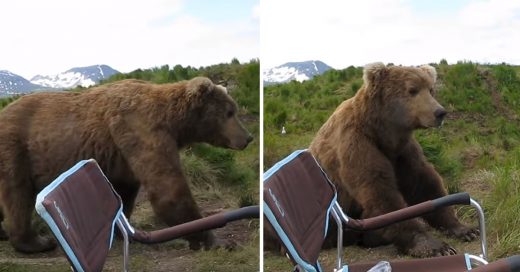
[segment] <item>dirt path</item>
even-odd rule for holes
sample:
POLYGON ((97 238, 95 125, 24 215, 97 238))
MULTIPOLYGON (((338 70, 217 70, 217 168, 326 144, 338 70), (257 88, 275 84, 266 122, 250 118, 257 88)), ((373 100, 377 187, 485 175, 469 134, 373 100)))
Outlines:
POLYGON ((479 69, 479 74, 484 80, 491 95, 493 104, 498 113, 502 115, 510 121, 518 121, 518 116, 514 112, 503 103, 502 97, 497 88, 498 84, 495 78, 491 74, 489 70, 479 69))
MULTIPOLYGON (((209 262, 213 255, 217 256, 210 265, 214 266, 216 271, 223 271, 218 268, 220 261, 228 266, 229 258, 219 258, 219 250, 201 251, 193 251, 188 249, 188 243, 183 240, 177 240, 155 245, 145 245, 131 242, 130 249, 131 263, 130 267, 134 271, 196 271, 198 266, 202 265, 201 260, 209 262)), ((7 241, 1 241, 0 246, 0 272, 7 271, 70 271, 69 265, 60 248, 46 253, 28 255, 15 252, 7 241)), ((239 254, 243 247, 251 247, 251 242, 257 232, 258 226, 258 220, 244 220, 233 222, 222 228, 213 231, 218 239, 232 241, 238 245, 236 250, 225 254, 239 254)), ((135 212, 131 219, 131 223, 137 227, 147 229, 158 229, 164 227, 153 215, 152 209, 143 192, 138 196, 135 212)), ((103 271, 121 271, 122 265, 122 242, 119 238, 113 242, 113 247, 110 251, 103 271)), ((198 202, 203 214, 206 215, 232 208, 222 201, 213 199, 205 199, 198 202)), ((246 256, 252 258, 252 262, 258 263, 258 250, 255 256, 246 256)), ((238 271, 248 271, 239 267, 238 271)))

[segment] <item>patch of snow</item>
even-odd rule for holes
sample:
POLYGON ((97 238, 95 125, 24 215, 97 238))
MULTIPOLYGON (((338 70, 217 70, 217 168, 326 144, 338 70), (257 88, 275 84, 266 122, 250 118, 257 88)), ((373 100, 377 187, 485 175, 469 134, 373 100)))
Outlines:
POLYGON ((314 61, 311 62, 313 63, 316 73, 318 73, 319 72, 317 66, 316 67, 316 62, 314 61))
POLYGON ((271 69, 264 73, 264 80, 270 82, 285 82, 293 80, 296 80, 300 82, 304 81, 309 79, 310 78, 306 75, 297 70, 296 68, 292 67, 280 66, 282 67, 276 67, 271 69))
POLYGON ((60 74, 44 76, 35 76, 30 82, 36 84, 46 87, 57 88, 73 88, 77 86, 89 87, 96 84, 96 82, 82 74, 78 72, 65 72, 60 74))
POLYGON ((103 78, 105 78, 103 71, 100 65, 97 66, 99 70, 102 77, 103 78))
POLYGON ((93 80, 89 79, 85 79, 79 84, 83 87, 88 87, 92 86, 96 84, 93 80))

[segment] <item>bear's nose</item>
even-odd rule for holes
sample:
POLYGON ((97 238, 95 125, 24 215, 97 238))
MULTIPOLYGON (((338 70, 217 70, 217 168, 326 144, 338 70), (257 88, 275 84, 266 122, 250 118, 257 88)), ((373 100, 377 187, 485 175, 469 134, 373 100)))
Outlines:
POLYGON ((250 134, 247 139, 247 143, 249 143, 254 139, 252 135, 250 134))
POLYGON ((434 113, 434 114, 437 119, 441 119, 441 120, 446 116, 447 112, 444 108, 441 108, 437 109, 434 113))

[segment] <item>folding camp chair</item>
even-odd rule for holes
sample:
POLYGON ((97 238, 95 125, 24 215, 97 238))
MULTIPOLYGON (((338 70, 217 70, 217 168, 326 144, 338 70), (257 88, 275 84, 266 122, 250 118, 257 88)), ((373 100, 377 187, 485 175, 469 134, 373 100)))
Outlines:
POLYGON ((116 224, 123 235, 124 241, 123 253, 124 257, 124 271, 128 271, 129 239, 143 243, 158 243, 171 240, 189 234, 215 228, 221 227, 232 221, 247 218, 259 218, 259 206, 252 206, 213 215, 200 219, 157 231, 147 232, 135 229, 131 226, 122 211, 122 203, 121 199, 94 159, 81 161, 61 175, 38 194, 36 202, 36 209, 38 213, 47 223, 63 249, 70 263, 75 271, 102 271, 109 250, 112 244, 116 224))
POLYGON ((350 218, 344 213, 337 201, 337 194, 334 186, 313 156, 307 150, 300 150, 291 154, 264 173, 264 215, 267 220, 266 224, 270 224, 280 239, 297 271, 322 271, 318 259, 321 248, 327 233, 330 217, 334 218, 338 227, 337 261, 334 271, 351 272, 366 272, 377 264, 373 263, 347 265, 343 263, 343 228, 360 231, 378 229, 400 221, 420 216, 440 208, 452 205, 471 205, 478 210, 481 244, 481 252, 479 256, 468 254, 389 262, 392 271, 412 271, 416 272, 437 271, 511 271, 520 271, 520 256, 509 257, 490 264, 486 261, 487 255, 484 216, 483 210, 477 202, 469 197, 468 193, 459 193, 428 201, 380 216, 361 220, 350 218))

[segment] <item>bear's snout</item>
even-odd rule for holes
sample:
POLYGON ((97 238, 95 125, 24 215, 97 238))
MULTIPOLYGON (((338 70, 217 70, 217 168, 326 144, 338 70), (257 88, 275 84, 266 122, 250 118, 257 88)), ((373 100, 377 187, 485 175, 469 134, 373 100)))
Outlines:
POLYGON ((250 134, 249 133, 245 141, 239 149, 242 150, 246 148, 249 144, 249 143, 253 141, 254 137, 250 134))
POLYGON ((446 115, 447 113, 445 109, 443 108, 439 108, 441 109, 437 109, 434 114, 437 119, 443 119, 446 115))

